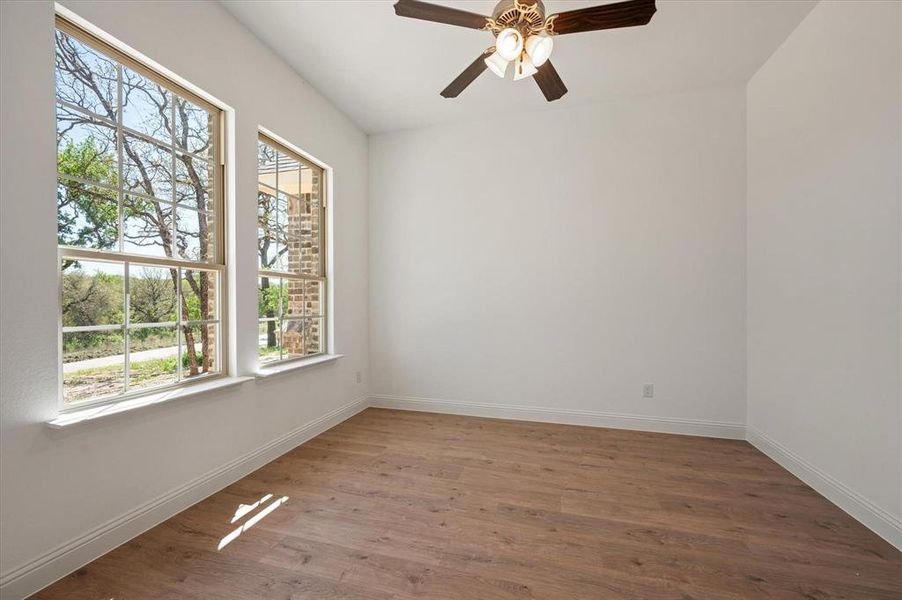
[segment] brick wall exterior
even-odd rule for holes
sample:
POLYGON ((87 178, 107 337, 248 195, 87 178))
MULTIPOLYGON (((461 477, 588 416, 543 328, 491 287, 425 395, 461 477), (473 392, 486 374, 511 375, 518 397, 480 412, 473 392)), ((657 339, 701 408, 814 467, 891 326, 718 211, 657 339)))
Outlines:
MULTIPOLYGON (((286 233, 287 245, 287 265, 290 272, 321 276, 320 249, 322 234, 320 186, 320 174, 313 170, 313 193, 303 194, 298 198, 289 197, 286 233)), ((285 321, 282 343, 287 356, 315 354, 322 351, 322 318, 285 321)), ((315 281, 288 280, 286 316, 290 318, 322 314, 322 283, 315 281)))

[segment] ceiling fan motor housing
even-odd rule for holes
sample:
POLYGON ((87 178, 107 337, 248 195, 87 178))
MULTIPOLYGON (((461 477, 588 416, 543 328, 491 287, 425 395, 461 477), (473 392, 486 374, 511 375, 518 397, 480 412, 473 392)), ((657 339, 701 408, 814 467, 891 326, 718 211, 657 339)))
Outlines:
POLYGON ((506 28, 518 29, 525 35, 544 29, 546 24, 545 17, 545 8, 542 0, 501 0, 496 6, 491 17, 490 28, 496 32, 506 28))

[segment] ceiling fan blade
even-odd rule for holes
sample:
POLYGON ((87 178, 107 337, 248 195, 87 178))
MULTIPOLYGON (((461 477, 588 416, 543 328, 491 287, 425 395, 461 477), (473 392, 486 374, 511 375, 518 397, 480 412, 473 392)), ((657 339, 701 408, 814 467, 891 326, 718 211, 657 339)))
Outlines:
POLYGON ((560 13, 554 18, 552 27, 555 34, 566 34, 644 25, 648 23, 656 11, 655 0, 628 0, 628 1, 569 11, 560 13))
POLYGON ((547 101, 554 101, 566 94, 568 90, 550 61, 546 61, 538 70, 533 77, 544 95, 547 101))
POLYGON ((398 0, 394 7, 396 15, 406 17, 476 29, 483 29, 487 23, 487 17, 474 13, 453 8, 415 0, 398 0))
POLYGON ((487 69, 485 58, 491 52, 486 52, 481 55, 472 63, 445 88, 440 94, 446 98, 455 98, 481 74, 487 69))

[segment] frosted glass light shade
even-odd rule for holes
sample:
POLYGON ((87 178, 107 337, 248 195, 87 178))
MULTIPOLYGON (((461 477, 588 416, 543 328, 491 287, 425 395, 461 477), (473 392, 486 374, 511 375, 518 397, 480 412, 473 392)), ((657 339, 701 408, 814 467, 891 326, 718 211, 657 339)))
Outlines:
POLYGON ((506 28, 499 33, 496 40, 496 53, 505 60, 510 61, 515 60, 522 51, 524 42, 522 35, 517 29, 510 28, 506 28))
POLYGON ((535 74, 537 70, 528 56, 524 53, 519 57, 517 59, 515 65, 514 75, 513 79, 516 81, 522 79, 527 78, 535 74))
POLYGON ((525 49, 531 61, 535 67, 539 67, 549 59, 553 49, 553 38, 543 31, 538 34, 530 36, 525 43, 525 49))
POLYGON ((502 78, 504 78, 510 61, 503 59, 496 51, 487 58, 484 61, 487 66, 493 73, 502 78))

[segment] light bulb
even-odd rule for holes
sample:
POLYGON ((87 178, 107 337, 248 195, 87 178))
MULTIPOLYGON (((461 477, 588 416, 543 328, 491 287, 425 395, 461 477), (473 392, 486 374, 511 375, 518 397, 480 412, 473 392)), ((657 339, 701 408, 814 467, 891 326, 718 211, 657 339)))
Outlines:
POLYGON ((510 61, 506 60, 499 55, 497 51, 491 54, 484 62, 491 71, 499 77, 504 78, 510 61))
POLYGON ((506 28, 499 33, 496 40, 496 52, 503 60, 511 61, 516 59, 523 49, 523 38, 521 33, 516 29, 510 28, 506 28))
POLYGON ((553 38, 544 31, 538 34, 530 36, 525 43, 525 49, 533 65, 539 67, 549 59, 553 49, 553 38))
POLYGON ((529 57, 524 52, 516 59, 514 74, 513 80, 515 81, 532 76, 538 71, 529 57))

